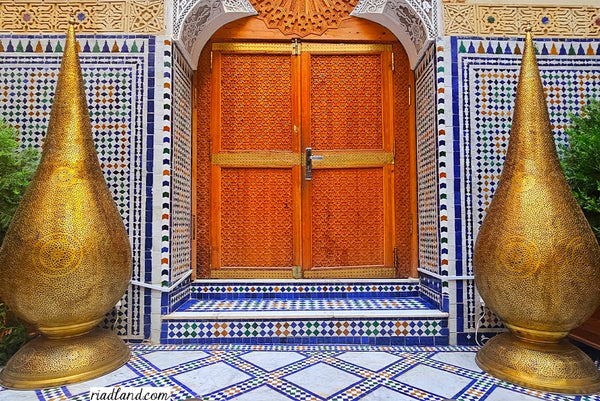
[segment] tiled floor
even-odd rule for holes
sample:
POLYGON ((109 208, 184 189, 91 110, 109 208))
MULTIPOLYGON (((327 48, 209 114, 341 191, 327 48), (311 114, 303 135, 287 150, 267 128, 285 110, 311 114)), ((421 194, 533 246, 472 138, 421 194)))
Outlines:
POLYGON ((341 345, 308 346, 276 345, 193 345, 177 346, 131 345, 133 358, 127 365, 108 375, 90 381, 42 391, 12 391, 0 388, 0 401, 18 401, 41 400, 46 401, 89 400, 89 387, 124 386, 171 386, 174 390, 172 400, 195 398, 207 400, 262 401, 305 400, 330 400, 399 401, 422 400, 443 401, 448 399, 470 401, 532 401, 537 399, 557 401, 563 400, 600 401, 600 395, 580 396, 566 396, 525 389, 496 379, 482 372, 474 362, 476 347, 410 347, 341 345))
POLYGON ((355 310, 402 309, 425 310, 433 308, 420 298, 406 298, 374 299, 266 299, 214 300, 206 300, 192 299, 177 310, 180 312, 188 312, 201 311, 205 312, 214 311, 224 312, 239 311, 278 311, 282 310, 289 311, 308 310, 312 311, 329 310, 355 310))

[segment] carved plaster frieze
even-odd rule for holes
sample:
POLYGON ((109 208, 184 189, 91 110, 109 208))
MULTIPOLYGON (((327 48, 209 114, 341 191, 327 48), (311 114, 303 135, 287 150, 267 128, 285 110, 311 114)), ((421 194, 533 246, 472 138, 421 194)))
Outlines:
POLYGON ((223 5, 221 0, 214 0, 212 1, 199 3, 188 16, 181 32, 180 39, 183 43, 185 48, 190 52, 198 35, 207 23, 212 16, 213 20, 216 16, 225 12, 223 5))
POLYGON ((600 8, 589 6, 553 6, 519 5, 510 6, 494 4, 456 4, 445 1, 443 5, 443 13, 444 31, 445 35, 504 36, 522 36, 526 26, 530 23, 536 36, 557 37, 600 37, 600 8))
POLYGON ((221 13, 247 13, 254 16, 256 12, 250 3, 246 0, 193 0, 189 1, 184 1, 176 2, 174 17, 174 36, 185 42, 183 38, 185 36, 189 38, 191 34, 198 34, 207 23, 221 13))
POLYGON ((395 16, 398 22, 406 31, 410 37, 416 48, 420 51, 428 38, 430 39, 426 28, 422 22, 409 6, 400 1, 388 1, 385 12, 386 12, 395 16))
POLYGON ((77 30, 81 32, 124 32, 158 34, 164 34, 165 16, 165 0, 108 0, 104 1, 90 0, 83 0, 66 2, 61 0, 48 0, 43 2, 35 1, 0 1, 0 31, 17 32, 65 32, 68 27, 68 20, 70 15, 74 16, 78 25, 77 30))
MULTIPOLYGON (((351 14, 355 16, 360 16, 363 14, 382 14, 391 9, 395 15, 396 10, 403 9, 407 11, 399 11, 404 21, 409 19, 408 15, 412 14, 416 14, 426 33, 426 39, 436 39, 438 30, 437 28, 438 20, 438 0, 361 0, 351 14)), ((415 19, 410 17, 411 20, 415 19)))
POLYGON ((179 25, 174 24, 175 31, 175 38, 182 42, 184 49, 184 55, 190 64, 194 65, 197 60, 204 45, 218 28, 236 19, 258 14, 247 0, 196 0, 193 6, 181 20, 179 25))
POLYGON ((368 19, 381 24, 385 26, 393 32, 403 44, 406 50, 412 65, 414 66, 416 61, 424 50, 428 41, 433 40, 437 37, 437 15, 438 9, 436 0, 361 0, 357 5, 351 15, 368 19))

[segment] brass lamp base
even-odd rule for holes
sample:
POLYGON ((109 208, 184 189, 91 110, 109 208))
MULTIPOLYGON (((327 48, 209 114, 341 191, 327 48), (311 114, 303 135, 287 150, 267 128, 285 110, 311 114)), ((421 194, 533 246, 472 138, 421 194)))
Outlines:
POLYGON ((130 359, 130 348, 115 334, 107 330, 96 328, 87 333, 79 336, 52 339, 41 336, 29 342, 14 355, 0 373, 0 384, 7 388, 28 390, 55 387, 92 379, 101 376, 119 368, 130 359))
POLYGON ((589 357, 582 351, 564 338, 556 342, 542 342, 526 341, 508 332, 492 337, 478 352, 476 356, 476 361, 479 367, 493 376, 514 384, 545 391, 572 394, 588 394, 600 391, 600 372, 589 357))

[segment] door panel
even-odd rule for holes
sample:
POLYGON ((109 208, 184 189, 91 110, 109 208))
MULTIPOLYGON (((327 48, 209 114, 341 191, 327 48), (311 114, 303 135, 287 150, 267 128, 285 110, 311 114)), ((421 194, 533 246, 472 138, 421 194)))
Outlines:
POLYGON ((211 221, 211 277, 292 277, 293 266, 300 266, 300 163, 298 134, 293 131, 298 115, 297 89, 292 80, 295 63, 290 53, 255 54, 233 49, 213 53, 213 85, 211 116, 211 221))
POLYGON ((304 277, 394 277, 393 136, 391 81, 391 45, 335 45, 305 44, 298 44, 213 44, 211 128, 211 277, 297 277, 301 269, 304 277), (309 147, 320 160, 306 159, 304 150, 309 147), (305 178, 308 162, 314 169, 312 180, 305 178))
POLYGON ((312 267, 384 266, 383 177, 382 168, 323 169, 315 171, 312 180, 312 233, 311 237, 312 247, 312 267))
POLYGON ((302 98, 303 145, 311 148, 313 155, 320 158, 311 161, 313 172, 312 180, 305 182, 303 200, 303 268, 305 277, 394 277, 393 246, 394 233, 393 182, 393 153, 391 89, 391 59, 389 48, 379 45, 371 47, 364 45, 354 49, 343 45, 313 46, 312 51, 302 55, 303 87, 302 98))
POLYGON ((380 54, 318 54, 310 56, 310 89, 310 122, 311 148, 322 150, 365 149, 382 149, 383 102, 382 95, 382 70, 380 54))
POLYGON ((221 150, 232 151, 255 150, 269 150, 292 151, 293 129, 292 59, 290 55, 225 53, 221 55, 221 125, 220 130, 221 150))
POLYGON ((293 220, 292 173, 291 169, 247 168, 222 168, 221 175, 221 264, 224 268, 228 266, 259 267, 293 267, 293 220))

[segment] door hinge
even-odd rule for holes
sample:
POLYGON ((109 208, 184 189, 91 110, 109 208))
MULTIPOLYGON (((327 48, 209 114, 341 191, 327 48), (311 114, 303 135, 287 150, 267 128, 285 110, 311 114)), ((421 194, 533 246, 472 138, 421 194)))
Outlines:
POLYGON ((302 277, 302 267, 300 266, 293 266, 293 271, 292 271, 294 280, 295 279, 301 279, 302 277))
POLYGON ((395 55, 393 51, 391 54, 391 67, 392 71, 395 71, 395 55))
POLYGON ((408 87, 408 105, 410 106, 412 102, 412 92, 411 90, 412 88, 410 84, 408 87))
POLYGON ((212 72, 213 64, 213 51, 211 51, 210 56, 210 69, 212 72))
POLYGON ((394 269, 397 273, 398 269, 398 254, 397 247, 394 247, 394 269))
POLYGON ((301 54, 301 43, 297 40, 299 39, 293 39, 293 43, 292 54, 293 55, 297 56, 301 54))

